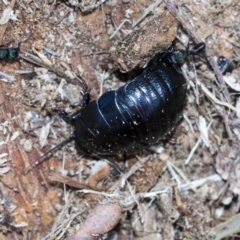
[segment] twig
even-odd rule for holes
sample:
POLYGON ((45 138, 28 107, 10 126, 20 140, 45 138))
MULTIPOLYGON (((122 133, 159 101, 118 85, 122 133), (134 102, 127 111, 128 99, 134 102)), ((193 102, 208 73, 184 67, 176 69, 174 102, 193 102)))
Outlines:
POLYGON ((12 82, 16 79, 14 77, 5 73, 0 71, 0 79, 3 81, 8 82, 12 82))
MULTIPOLYGON (((198 36, 194 30, 187 22, 184 18, 179 12, 177 8, 173 5, 172 1, 168 0, 169 1, 165 1, 165 3, 168 9, 176 18, 182 25, 190 36, 198 43, 202 42, 203 40, 198 36)), ((212 56, 207 49, 205 50, 207 58, 217 78, 220 85, 221 90, 223 91, 224 95, 227 100, 228 103, 232 103, 231 102, 230 96, 224 81, 221 73, 216 62, 212 56)))
POLYGON ((60 24, 63 20, 71 11, 72 10, 68 10, 60 20, 55 24, 56 26, 60 24))
MULTIPOLYGON (((168 9, 182 25, 190 36, 198 43, 202 42, 203 40, 198 36, 194 30, 179 12, 178 10, 173 4, 171 0, 167 0, 169 1, 165 1, 165 3, 168 9)), ((209 62, 215 74, 220 85, 220 91, 222 91, 228 103, 231 104, 231 100, 230 95, 227 88, 222 76, 222 74, 216 62, 212 56, 212 55, 207 48, 205 51, 207 59, 209 62)), ((232 134, 230 129, 228 125, 228 121, 226 111, 227 110, 223 109, 224 113, 223 118, 225 126, 228 136, 231 141, 232 138, 232 134)))
POLYGON ((63 72, 56 68, 45 63, 39 58, 27 52, 21 50, 20 54, 19 52, 19 57, 25 60, 38 66, 44 67, 52 72, 53 72, 60 77, 66 79, 66 81, 75 85, 84 84, 82 79, 80 80, 78 80, 78 78, 71 79, 63 72))
MULTIPOLYGON (((184 164, 187 165, 190 161, 192 157, 194 154, 194 153, 197 149, 200 144, 204 139, 203 139, 202 135, 200 135, 197 142, 196 142, 195 146, 194 146, 189 154, 188 158, 185 160, 184 164)), ((207 127, 207 130, 209 130, 212 123, 211 121, 207 127)), ((201 131, 200 132, 201 134, 201 131)))
POLYGON ((111 35, 109 39, 111 40, 119 31, 121 29, 125 23, 126 22, 131 23, 129 24, 133 23, 129 20, 128 19, 124 19, 121 24, 117 27, 113 34, 111 35))
POLYGON ((170 161, 168 161, 169 165, 170 163, 171 165, 174 169, 182 178, 183 179, 185 180, 189 187, 193 192, 197 192, 197 189, 196 188, 191 182, 182 170, 177 167, 170 161))
POLYGON ((227 101, 227 102, 231 104, 231 101, 229 93, 225 83, 223 79, 223 77, 221 71, 220 71, 218 66, 216 62, 212 56, 211 55, 213 54, 209 54, 209 51, 206 51, 206 55, 209 62, 217 78, 220 85, 220 91, 223 91, 225 97, 227 101))
MULTIPOLYGON (((226 111, 227 110, 223 109, 223 117, 222 115, 224 122, 224 123, 228 136, 231 141, 232 139, 232 132, 229 126, 229 120, 227 116, 226 111)), ((220 97, 223 102, 223 97, 221 93, 220 97)))
POLYGON ((94 52, 82 55, 82 57, 85 57, 93 55, 107 54, 111 54, 111 52, 109 51, 98 51, 94 52))
POLYGON ((146 16, 152 12, 154 12, 154 11, 162 1, 163 0, 156 0, 156 2, 152 4, 145 9, 143 14, 138 20, 134 21, 133 22, 133 28, 137 26, 146 16))
POLYGON ((54 230, 55 231, 50 233, 43 239, 47 240, 45 239, 56 239, 58 235, 62 232, 62 234, 65 233, 74 219, 84 212, 85 211, 81 210, 76 213, 71 215, 67 217, 65 221, 64 219, 61 224, 54 230))
MULTIPOLYGON (((231 104, 218 100, 204 85, 200 83, 201 85, 201 87, 206 96, 207 96, 217 104, 220 105, 225 106, 237 112, 239 112, 239 110, 231 105, 231 104)), ((229 127, 226 111, 223 107, 223 112, 221 116, 223 117, 224 122, 226 130, 228 134, 229 139, 231 140, 232 138, 232 133, 229 127)))

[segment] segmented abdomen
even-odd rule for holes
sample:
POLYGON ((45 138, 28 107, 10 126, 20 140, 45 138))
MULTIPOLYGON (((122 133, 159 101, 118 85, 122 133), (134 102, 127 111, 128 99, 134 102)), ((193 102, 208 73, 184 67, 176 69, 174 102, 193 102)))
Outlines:
POLYGON ((134 151, 156 143, 167 133, 172 129, 178 120, 185 105, 186 93, 186 83, 184 77, 169 60, 160 54, 151 65, 144 69, 141 74, 128 83, 116 90, 107 92, 100 97, 98 101, 93 101, 88 104, 86 108, 81 111, 81 117, 74 123, 75 129, 76 142, 80 149, 91 154, 112 154, 134 151))

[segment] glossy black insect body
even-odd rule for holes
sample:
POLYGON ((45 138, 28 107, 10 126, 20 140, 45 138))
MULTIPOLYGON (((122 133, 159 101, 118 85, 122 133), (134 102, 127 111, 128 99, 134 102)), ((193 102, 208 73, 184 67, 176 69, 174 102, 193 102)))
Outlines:
POLYGON ((121 87, 116 91, 109 91, 104 94, 96 101, 91 102, 83 109, 72 116, 72 123, 75 128, 74 134, 76 143, 79 148, 89 154, 113 154, 134 151, 140 148, 145 148, 158 142, 165 134, 171 130, 179 118, 185 104, 187 86, 184 77, 178 72, 173 64, 168 61, 167 55, 161 54, 154 62, 132 81, 121 87))
POLYGON ((179 119, 185 105, 187 85, 185 80, 177 65, 182 63, 183 59, 190 54, 194 55, 204 50, 206 44, 200 43, 190 51, 186 50, 177 51, 171 50, 160 54, 136 77, 131 81, 115 91, 109 91, 104 94, 96 101, 91 102, 71 117, 72 124, 75 128, 74 136, 77 146, 86 153, 99 155, 106 154, 114 154, 135 151, 157 143, 162 138, 171 130, 179 119), (173 56, 175 58, 174 65, 172 62, 173 56), (177 61, 176 59, 182 59, 177 61))
POLYGON ((18 59, 18 55, 20 50, 20 40, 18 43, 18 47, 16 48, 13 47, 9 47, 5 45, 1 45, 0 48, 0 62, 1 60, 4 61, 12 61, 18 59))
MULTIPOLYGON (((183 75, 179 67, 188 55, 193 55, 197 54, 205 49, 205 44, 201 43, 190 50, 169 50, 157 55, 151 63, 137 76, 131 81, 115 91, 109 91, 105 93, 96 101, 92 101, 88 104, 89 95, 86 90, 85 96, 84 107, 69 118, 63 111, 61 115, 65 118, 69 119, 74 127, 74 134, 68 139, 58 145, 47 153, 48 154, 63 146, 71 140, 75 140, 77 147, 89 155, 110 155, 120 153, 126 153, 136 151, 157 143, 165 136, 165 134, 171 131, 180 117, 186 102, 186 97, 187 85, 183 75)), ((39 164, 39 161, 34 164, 39 164)))

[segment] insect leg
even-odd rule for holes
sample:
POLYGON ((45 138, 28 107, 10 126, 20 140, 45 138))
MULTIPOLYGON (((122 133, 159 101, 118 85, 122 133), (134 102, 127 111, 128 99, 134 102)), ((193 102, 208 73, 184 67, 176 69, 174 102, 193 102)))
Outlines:
POLYGON ((190 50, 189 49, 188 55, 192 54, 190 55, 196 55, 205 50, 206 46, 204 42, 202 42, 200 43, 195 46, 190 50))
POLYGON ((90 100, 90 96, 89 91, 86 90, 83 95, 83 103, 81 105, 81 109, 72 115, 67 117, 70 119, 68 120, 74 120, 80 117, 81 115, 81 110, 85 108, 86 108, 86 107, 88 104, 90 100))
POLYGON ((125 172, 123 168, 122 168, 113 160, 109 157, 105 157, 105 158, 117 171, 121 174, 125 172))
POLYGON ((76 136, 72 135, 70 137, 54 147, 54 148, 51 149, 43 155, 36 161, 24 170, 24 175, 28 174, 30 170, 31 171, 34 168, 48 159, 48 157, 56 151, 75 139, 75 137, 76 136))
POLYGON ((83 95, 83 102, 81 107, 82 109, 86 107, 88 104, 90 100, 90 96, 89 91, 85 91, 83 95))
POLYGON ((70 123, 71 122, 71 118, 67 112, 63 110, 58 108, 54 108, 53 111, 57 112, 58 116, 64 120, 65 122, 70 123))

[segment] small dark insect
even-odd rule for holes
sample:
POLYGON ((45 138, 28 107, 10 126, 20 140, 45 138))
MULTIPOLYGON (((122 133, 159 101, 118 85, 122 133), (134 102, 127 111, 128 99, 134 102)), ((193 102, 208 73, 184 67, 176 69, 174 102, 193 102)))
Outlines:
POLYGON ((221 56, 220 56, 218 60, 218 66, 223 75, 227 73, 231 73, 234 69, 235 66, 234 66, 233 62, 232 62, 225 57, 221 56))
POLYGON ((20 46, 21 42, 19 40, 18 45, 18 47, 17 48, 9 47, 6 45, 0 45, 0 61, 12 61, 18 59, 18 55, 20 50, 20 46))
POLYGON ((196 55, 205 50, 205 43, 200 43, 195 46, 195 47, 190 50, 189 49, 189 44, 186 49, 187 50, 178 50, 179 53, 175 53, 174 55, 174 50, 172 50, 169 52, 170 54, 168 57, 170 62, 173 64, 178 65, 184 62, 186 58, 190 55, 196 55))
POLYGON ((61 115, 64 119, 69 121, 75 128, 73 135, 49 151, 38 161, 34 163, 34 167, 44 160, 48 154, 60 148, 69 142, 75 140, 77 147, 81 150, 89 155, 111 155, 119 153, 124 153, 135 152, 140 149, 146 148, 151 145, 158 143, 167 133, 171 131, 180 117, 186 101, 187 84, 179 68, 188 55, 195 55, 201 52, 205 49, 205 43, 200 43, 190 50, 177 50, 171 49, 157 55, 140 74, 131 81, 115 91, 109 91, 105 93, 96 101, 89 102, 89 93, 86 89, 84 96, 84 103, 82 109, 71 116, 69 116, 62 110, 61 115))

